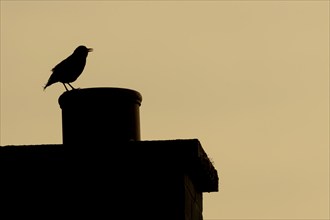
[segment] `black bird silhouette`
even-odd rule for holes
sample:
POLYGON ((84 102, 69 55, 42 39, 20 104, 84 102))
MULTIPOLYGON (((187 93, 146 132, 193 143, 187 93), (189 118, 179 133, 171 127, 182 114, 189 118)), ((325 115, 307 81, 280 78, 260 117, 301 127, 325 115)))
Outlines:
POLYGON ((59 82, 63 83, 64 86, 67 91, 69 91, 66 86, 65 84, 67 84, 73 89, 75 89, 70 83, 75 81, 80 75, 83 71, 86 64, 86 59, 89 51, 90 52, 94 50, 92 48, 88 48, 82 45, 77 47, 71 55, 64 60, 58 64, 52 69, 52 73, 48 81, 44 87, 44 90, 49 86, 55 83, 59 82))

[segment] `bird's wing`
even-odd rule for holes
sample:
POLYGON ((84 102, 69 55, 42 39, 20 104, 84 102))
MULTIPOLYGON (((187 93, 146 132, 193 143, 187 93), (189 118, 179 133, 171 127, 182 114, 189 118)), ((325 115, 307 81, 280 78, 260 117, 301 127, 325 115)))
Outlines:
POLYGON ((44 89, 49 86, 53 84, 54 83, 61 81, 62 77, 63 79, 62 75, 66 72, 70 71, 71 62, 70 60, 72 59, 70 55, 69 57, 62 61, 54 67, 51 71, 53 72, 50 77, 48 81, 44 87, 44 89))
POLYGON ((61 71, 62 69, 66 69, 71 65, 71 61, 69 60, 73 60, 72 59, 70 55, 69 57, 65 59, 55 66, 52 70, 53 72, 56 71, 61 71))

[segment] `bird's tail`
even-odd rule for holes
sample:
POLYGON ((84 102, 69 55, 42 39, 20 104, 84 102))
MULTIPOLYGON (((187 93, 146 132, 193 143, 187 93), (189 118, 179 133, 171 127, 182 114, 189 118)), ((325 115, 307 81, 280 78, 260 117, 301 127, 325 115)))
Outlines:
POLYGON ((47 82, 43 87, 43 91, 44 90, 49 86, 47 82))
POLYGON ((43 87, 43 91, 44 90, 48 87, 58 81, 55 81, 53 76, 51 76, 47 82, 43 87))

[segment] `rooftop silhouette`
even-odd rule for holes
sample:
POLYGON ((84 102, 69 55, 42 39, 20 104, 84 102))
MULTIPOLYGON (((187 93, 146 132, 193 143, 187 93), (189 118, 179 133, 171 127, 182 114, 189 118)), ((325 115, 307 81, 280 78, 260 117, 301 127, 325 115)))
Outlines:
POLYGON ((141 94, 134 90, 123 88, 88 88, 64 92, 59 98, 59 103, 62 110, 63 144, 54 145, 6 146, 0 148, 0 166, 5 168, 2 173, 2 179, 6 180, 1 182, 5 190, 2 197, 16 203, 31 204, 30 198, 34 198, 34 206, 41 207, 51 213, 66 215, 67 211, 77 217, 84 217, 89 214, 105 217, 125 219, 146 219, 203 220, 202 194, 208 192, 218 192, 219 179, 217 171, 211 162, 198 139, 158 140, 141 140, 139 110, 142 100, 141 94), (46 205, 53 201, 61 201, 61 207, 46 205))

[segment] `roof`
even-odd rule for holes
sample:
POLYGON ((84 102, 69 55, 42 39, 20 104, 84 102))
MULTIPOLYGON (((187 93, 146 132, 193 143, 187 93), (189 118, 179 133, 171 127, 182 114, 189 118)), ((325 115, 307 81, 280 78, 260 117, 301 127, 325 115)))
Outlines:
POLYGON ((0 147, 0 162, 12 165, 7 167, 11 167, 19 165, 21 167, 32 166, 41 168, 51 164, 53 169, 62 166, 70 166, 73 164, 84 164, 88 166, 94 166, 102 169, 105 167, 111 167, 120 172, 128 172, 133 170, 140 172, 154 172, 153 170, 157 169, 159 173, 169 171, 177 171, 185 173, 190 177, 198 189, 202 192, 213 192, 218 191, 219 180, 217 171, 202 147, 198 139, 183 139, 179 140, 160 140, 142 141, 116 142, 107 146, 100 145, 94 146, 68 146, 60 144, 56 145, 47 144, 41 145, 34 145, 6 146, 0 147))

